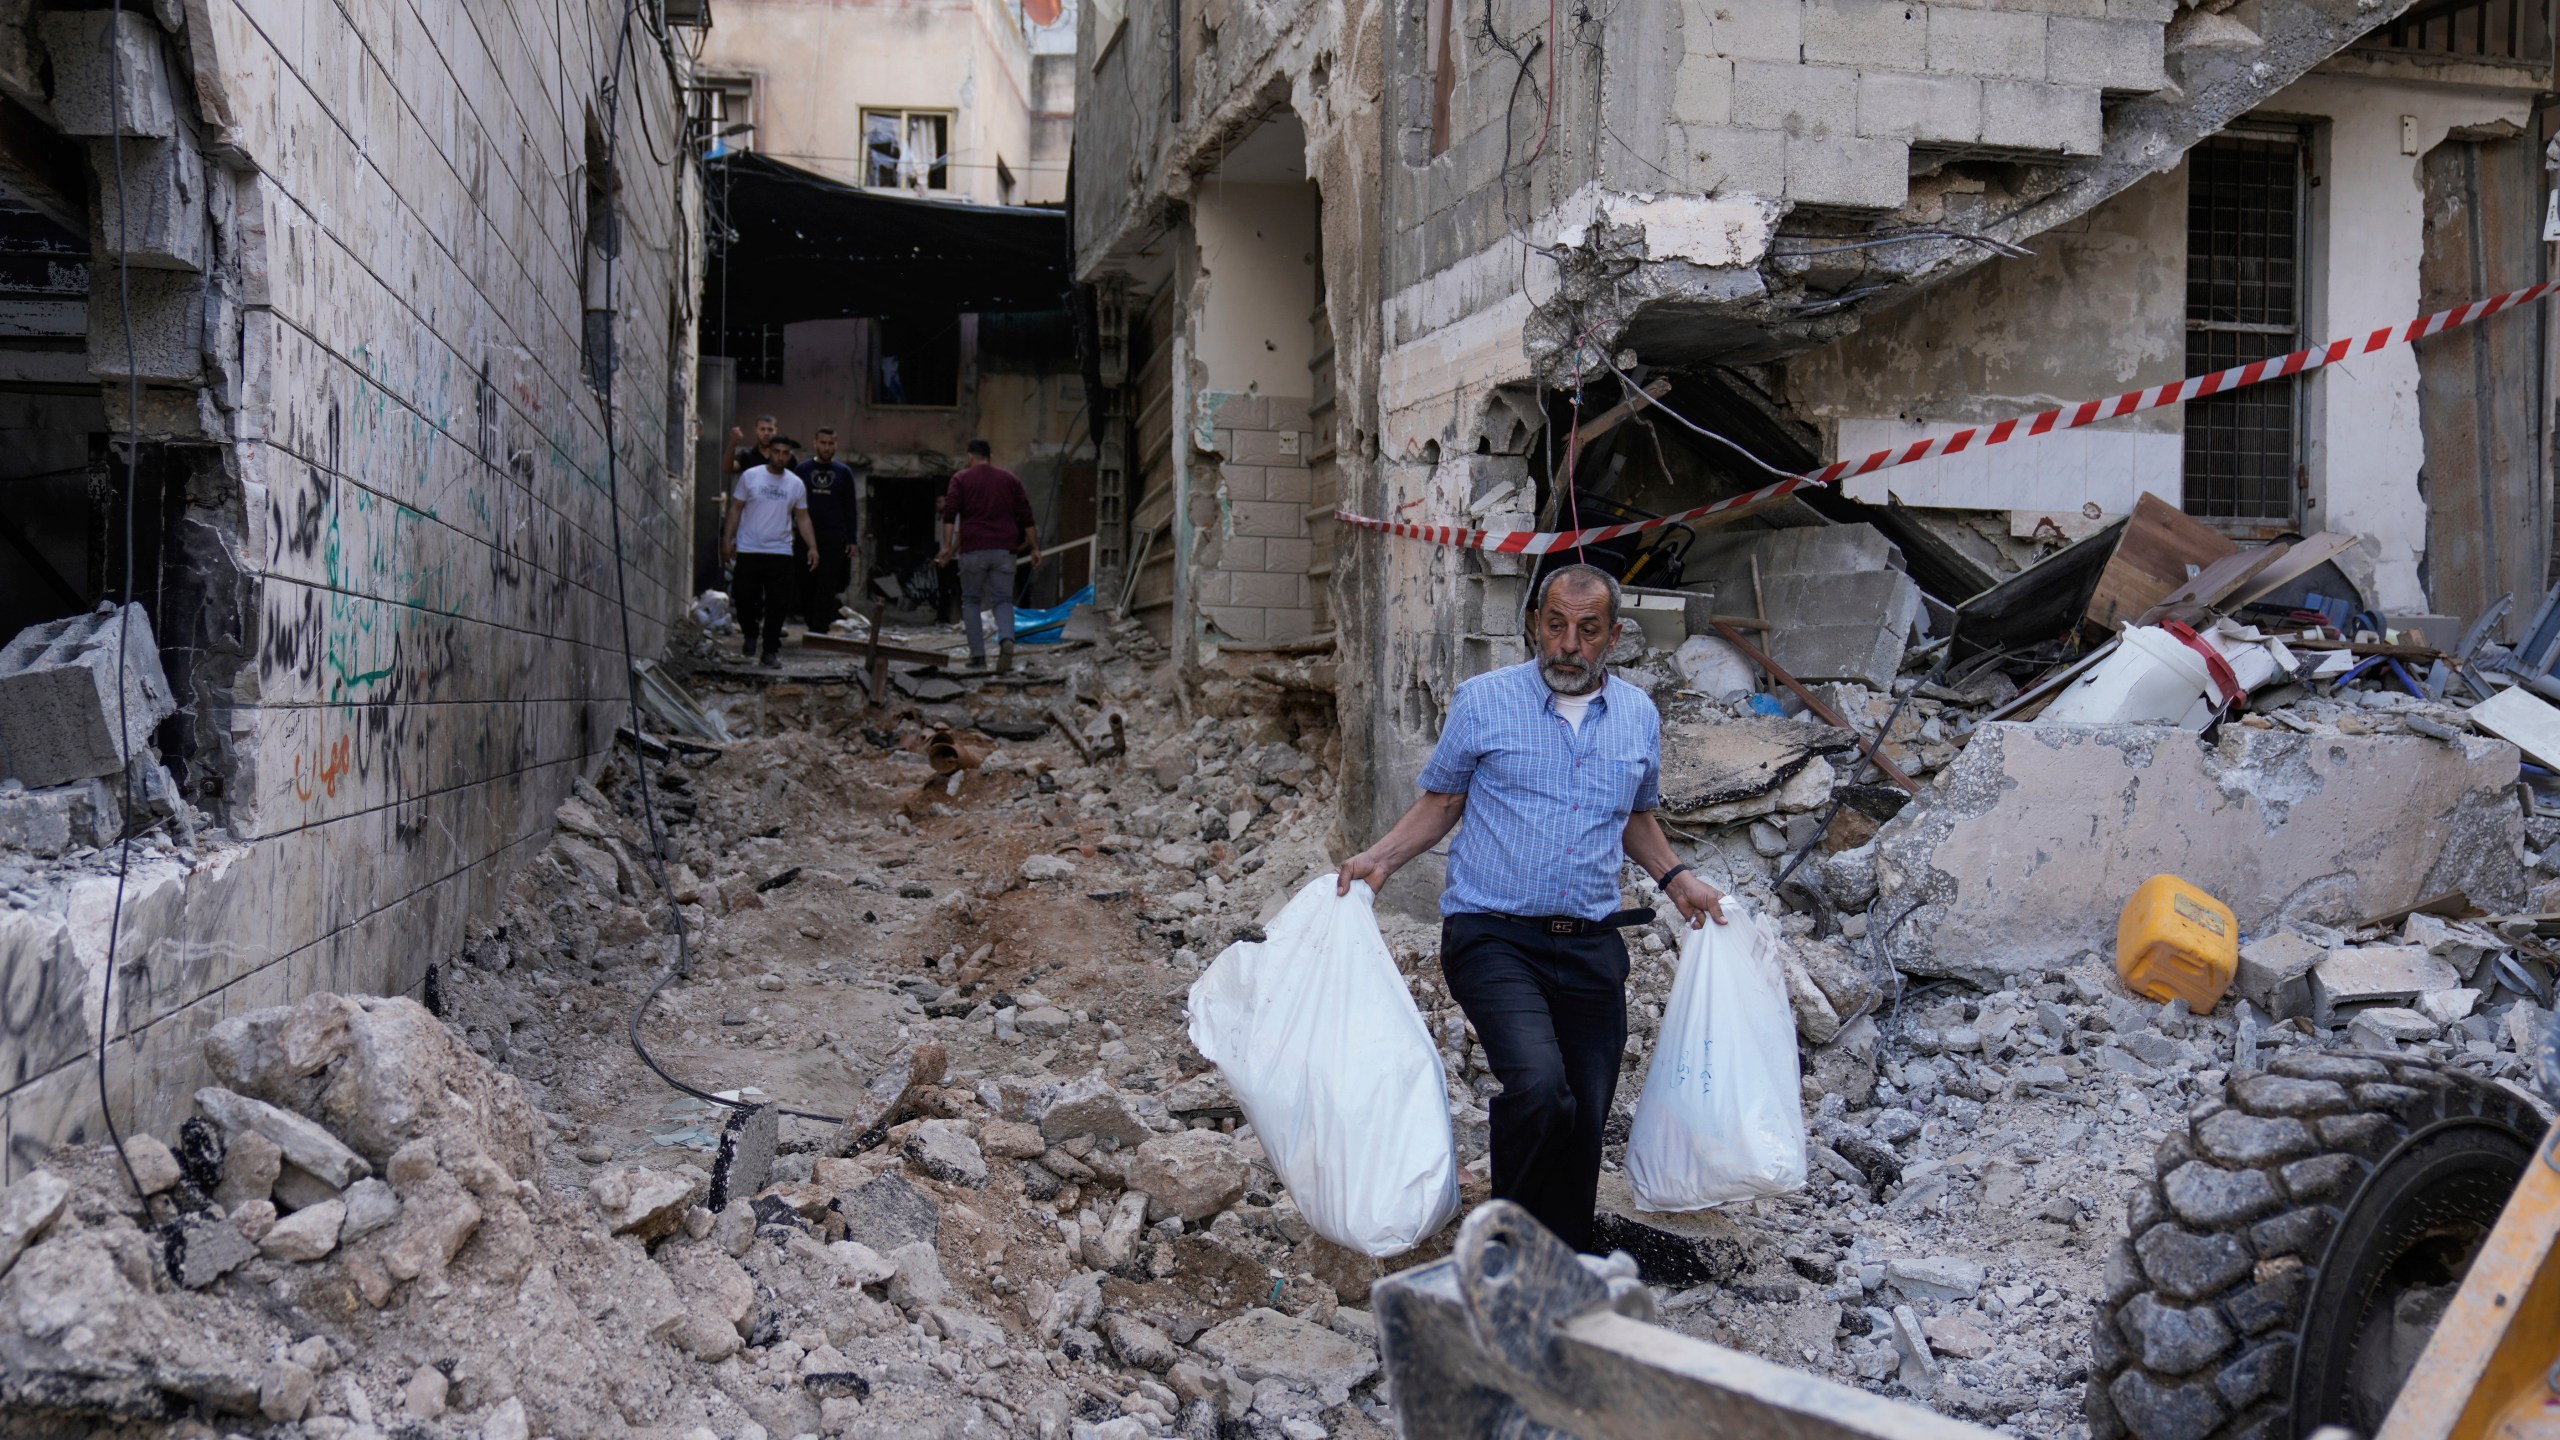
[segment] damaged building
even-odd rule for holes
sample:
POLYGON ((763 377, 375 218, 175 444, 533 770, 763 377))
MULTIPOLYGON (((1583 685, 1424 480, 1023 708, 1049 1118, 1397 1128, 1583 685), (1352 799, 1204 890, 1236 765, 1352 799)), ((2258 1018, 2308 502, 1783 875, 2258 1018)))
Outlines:
POLYGON ((971 438, 984 438, 1026 484, 1055 563, 1024 577, 1024 599, 1045 606, 1091 583, 1092 469, 1076 317, 1070 308, 1062 209, 1073 126, 1075 5, 1057 0, 875 0, 829 5, 737 0, 707 37, 694 97, 714 144, 705 177, 717 216, 704 295, 705 425, 698 589, 717 588, 716 520, 729 447, 711 442, 770 413, 808 460, 818 426, 833 428, 854 476, 863 529, 853 595, 865 614, 871 574, 895 581, 902 612, 930 617, 958 601, 944 596, 934 511, 971 438))
POLYGON ((629 647, 656 655, 683 591, 701 192, 682 155, 684 50, 658 7, 456 7, 340 12, 215 5, 10 6, 0 18, 0 172, 8 234, 0 381, 11 445, 0 612, 15 639, 0 660, 1 963, 13 998, 0 1056, 9 1173, 99 1129, 102 1099, 127 1127, 172 1127, 205 1075, 198 1042, 224 1016, 321 990, 416 994, 433 960, 549 835, 551 811, 625 723, 629 647), (105 1001, 105 1090, 93 1064, 105 1001))
MULTIPOLYGON (((2289 352, 2537 282, 2550 16, 2536 5, 2055 3, 1998 7, 1829 0, 1556 11, 1517 6, 1148 6, 1088 11, 1080 45, 1076 263, 1103 303, 1101 513, 1128 517, 1126 548, 1103 563, 1129 567, 1138 609, 1187 652, 1329 639, 1339 646, 1354 841, 1397 812, 1458 681, 1518 654, 1520 607, 1538 558, 1346 530, 1336 514, 1498 532, 1553 532, 1685 511, 1824 463, 2289 352)), ((2354 541, 2331 559, 2358 611, 2448 647, 2507 594, 2492 639, 2517 640, 2549 578, 2548 321, 2541 309, 2211 398, 1860 476, 1730 515, 1589 548, 1636 585, 1716 594, 1716 610, 1793 628, 1889 634, 1881 670, 1807 666, 1802 678, 1890 680, 1904 640, 1946 635, 1952 609, 2134 516, 2145 495, 2237 546, 2327 530, 2354 541), (1873 525, 1905 585, 1871 574, 1791 589, 1730 560, 1755 531, 1873 525)))

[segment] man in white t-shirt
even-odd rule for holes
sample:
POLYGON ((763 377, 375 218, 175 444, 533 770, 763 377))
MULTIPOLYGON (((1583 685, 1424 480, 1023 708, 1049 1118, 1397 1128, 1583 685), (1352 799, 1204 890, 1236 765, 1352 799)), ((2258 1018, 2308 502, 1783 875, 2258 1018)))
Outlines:
POLYGON ((742 631, 743 659, 758 657, 761 625, 760 663, 767 668, 781 668, 779 652, 785 619, 796 602, 798 585, 794 572, 794 529, 805 544, 801 568, 813 570, 820 561, 803 482, 791 469, 795 443, 779 435, 764 443, 765 464, 739 474, 728 497, 722 558, 734 564, 732 603, 742 631))

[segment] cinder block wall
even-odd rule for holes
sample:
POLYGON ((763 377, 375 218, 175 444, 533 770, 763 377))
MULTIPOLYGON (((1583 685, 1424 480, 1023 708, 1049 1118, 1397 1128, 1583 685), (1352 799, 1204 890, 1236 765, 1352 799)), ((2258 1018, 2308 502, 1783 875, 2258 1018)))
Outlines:
POLYGON ((1312 501, 1312 473, 1307 464, 1314 437, 1307 399, 1229 394, 1210 400, 1219 490, 1218 552, 1195 581, 1198 603, 1207 617, 1233 640, 1256 644, 1305 639, 1317 629, 1316 581, 1307 574, 1314 560, 1307 512, 1312 501))
MULTIPOLYGON (((582 362, 583 309, 603 292, 587 256, 586 176, 626 12, 619 0, 316 8, 267 0, 212 0, 166 38, 198 139, 223 172, 207 203, 217 251, 206 289, 236 296, 237 312, 207 335, 238 381, 198 392, 226 525, 216 541, 241 571, 243 666, 202 727, 227 843, 137 853, 125 901, 109 1071, 119 1121, 167 1132, 201 1080, 197 1043, 215 1020, 317 990, 412 991, 547 837, 557 801, 609 748, 627 696, 613 542, 616 490, 636 651, 655 656, 682 596, 690 533, 680 498, 690 377, 698 218, 680 147, 677 81, 653 36, 634 20, 622 60, 618 147, 618 349, 609 475, 607 414, 582 362)), ((59 1141, 98 1134, 90 1067, 113 877, 49 876, 41 905, 0 912, 0 956, 27 1021, 0 1032, 0 1114, 11 1176, 59 1141)))

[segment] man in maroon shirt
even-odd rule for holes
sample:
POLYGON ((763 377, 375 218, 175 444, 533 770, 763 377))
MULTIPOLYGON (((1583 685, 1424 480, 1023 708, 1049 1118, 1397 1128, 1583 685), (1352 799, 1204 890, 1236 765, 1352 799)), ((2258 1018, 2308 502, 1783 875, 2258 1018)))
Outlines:
POLYGON ((972 439, 967 448, 973 462, 952 477, 940 506, 943 539, 936 565, 957 565, 962 593, 963 618, 972 667, 986 664, 981 607, 991 602, 999 641, 998 673, 1010 672, 1014 651, 1013 584, 1016 549, 1027 539, 1029 562, 1036 566, 1042 558, 1034 515, 1024 486, 1015 474, 992 464, 990 444, 982 439, 972 439))

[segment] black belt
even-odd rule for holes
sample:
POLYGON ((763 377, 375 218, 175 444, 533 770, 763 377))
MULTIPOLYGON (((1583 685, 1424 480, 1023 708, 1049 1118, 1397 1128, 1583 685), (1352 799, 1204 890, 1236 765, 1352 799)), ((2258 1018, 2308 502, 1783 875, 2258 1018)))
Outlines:
POLYGON ((1618 911, 1597 921, 1568 916, 1523 916, 1489 912, 1495 918, 1529 926, 1549 934, 1571 936, 1589 935, 1653 923, 1657 913, 1650 907, 1637 907, 1618 911))

